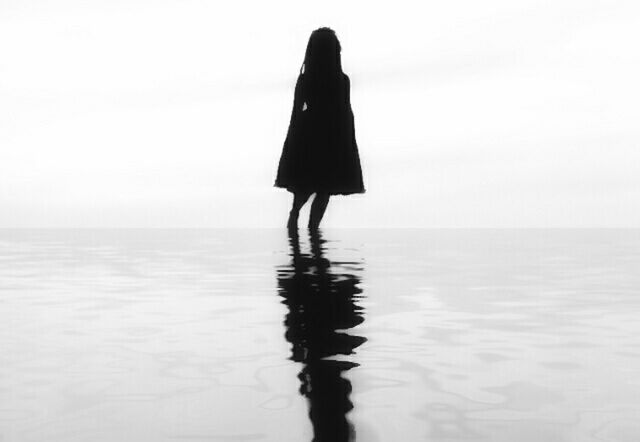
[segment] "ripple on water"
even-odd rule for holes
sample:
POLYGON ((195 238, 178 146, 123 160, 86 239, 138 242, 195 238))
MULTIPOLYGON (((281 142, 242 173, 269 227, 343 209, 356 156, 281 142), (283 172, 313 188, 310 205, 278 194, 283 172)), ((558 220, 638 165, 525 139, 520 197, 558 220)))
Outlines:
POLYGON ((26 441, 137 440, 243 440, 292 441, 309 440, 329 423, 354 427, 359 441, 407 440, 578 441, 640 441, 640 328, 636 317, 640 307, 640 234, 636 231, 323 231, 324 244, 300 234, 300 260, 294 261, 289 238, 282 231, 195 231, 0 231, 0 405, 1 439, 26 441))

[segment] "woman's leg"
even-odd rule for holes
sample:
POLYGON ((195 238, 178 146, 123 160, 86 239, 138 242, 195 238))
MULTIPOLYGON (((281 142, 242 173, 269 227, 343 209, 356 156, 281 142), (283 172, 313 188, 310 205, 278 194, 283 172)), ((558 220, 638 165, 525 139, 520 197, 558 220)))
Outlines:
POLYGON ((310 229, 317 229, 323 217, 329 201, 330 195, 326 193, 317 193, 312 204, 310 214, 309 221, 309 225, 308 225, 310 229))
POLYGON ((312 193, 306 192, 295 192, 293 202, 288 221, 287 226, 290 229, 297 229, 298 218, 300 210, 309 198, 312 193))

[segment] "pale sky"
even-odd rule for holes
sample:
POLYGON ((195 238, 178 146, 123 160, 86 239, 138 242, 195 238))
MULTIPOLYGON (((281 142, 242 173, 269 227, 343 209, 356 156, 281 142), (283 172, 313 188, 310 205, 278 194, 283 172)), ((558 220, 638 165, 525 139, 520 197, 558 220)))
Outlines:
POLYGON ((327 227, 640 227, 640 50, 640 4, 636 1, 368 1, 236 1, 230 2, 159 0, 31 1, 0 0, 0 227, 275 227, 285 225, 291 195, 272 186, 290 115, 295 81, 310 32, 320 26, 333 27, 342 43, 343 70, 351 77, 353 110, 367 194, 332 198, 325 221, 327 227))

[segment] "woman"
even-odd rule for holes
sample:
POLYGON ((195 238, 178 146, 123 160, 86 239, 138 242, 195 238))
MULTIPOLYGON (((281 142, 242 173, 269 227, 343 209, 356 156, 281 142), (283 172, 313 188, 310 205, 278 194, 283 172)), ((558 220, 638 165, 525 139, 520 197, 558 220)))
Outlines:
POLYGON ((310 212, 309 229, 317 229, 323 217, 331 195, 365 193, 358 150, 355 138, 354 119, 350 102, 350 78, 342 72, 340 57, 341 47, 334 31, 325 27, 312 32, 307 47, 304 61, 297 80, 290 123, 279 164, 275 186, 285 188, 294 195, 293 203, 288 222, 288 229, 296 229, 300 210, 312 194, 316 194, 310 212))

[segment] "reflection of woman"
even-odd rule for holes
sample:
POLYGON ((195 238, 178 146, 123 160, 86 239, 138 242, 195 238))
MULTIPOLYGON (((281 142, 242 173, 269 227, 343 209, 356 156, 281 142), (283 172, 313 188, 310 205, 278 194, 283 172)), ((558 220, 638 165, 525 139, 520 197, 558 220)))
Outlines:
POLYGON ((312 193, 316 195, 310 211, 309 228, 318 228, 331 195, 340 194, 344 195, 364 192, 361 166, 355 137, 354 120, 350 102, 350 81, 348 76, 342 72, 340 56, 341 47, 334 31, 328 28, 319 28, 311 34, 307 47, 304 61, 295 88, 294 103, 287 135, 279 163, 275 186, 284 188, 295 194, 288 224, 289 229, 297 227, 299 212, 312 193))
POLYGON ((313 426, 314 442, 328 441, 339 442, 352 440, 354 433, 352 426, 346 418, 346 413, 354 407, 349 399, 352 384, 341 374, 358 364, 349 361, 330 359, 334 355, 349 355, 367 339, 340 331, 352 328, 363 322, 362 309, 356 302, 360 290, 357 286, 361 279, 350 273, 338 274, 323 256, 323 242, 318 231, 311 234, 312 257, 301 253, 297 232, 292 232, 290 238, 292 265, 281 268, 278 272, 278 283, 279 291, 288 310, 284 323, 286 327, 285 337, 292 345, 291 359, 304 365, 298 376, 301 381, 300 393, 309 399, 310 408, 309 415, 313 426))

